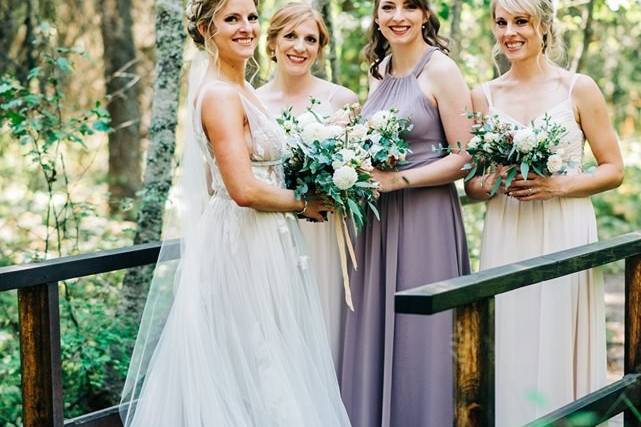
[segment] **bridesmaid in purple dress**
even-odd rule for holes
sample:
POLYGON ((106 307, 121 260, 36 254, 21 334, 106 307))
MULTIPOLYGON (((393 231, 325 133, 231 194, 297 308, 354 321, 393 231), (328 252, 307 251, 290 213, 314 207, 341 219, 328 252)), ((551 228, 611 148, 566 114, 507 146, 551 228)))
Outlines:
POLYGON ((469 92, 457 66, 448 56, 444 40, 437 35, 439 23, 426 0, 377 0, 367 53, 373 65, 370 70, 370 94, 362 112, 368 117, 383 109, 398 108, 400 116, 410 117, 414 127, 408 137, 412 153, 398 172, 374 172, 384 192, 379 200, 380 222, 370 215, 366 227, 356 238, 358 269, 351 274, 355 311, 347 316, 343 367, 341 376, 342 394, 354 427, 396 426, 401 427, 423 426, 445 427, 453 423, 452 312, 430 316, 394 315, 394 292, 469 273, 467 247, 458 195, 453 182, 466 174, 462 169, 468 158, 461 154, 446 154, 433 148, 442 145, 458 149, 458 142, 468 142, 470 125, 463 112, 472 110, 469 92))

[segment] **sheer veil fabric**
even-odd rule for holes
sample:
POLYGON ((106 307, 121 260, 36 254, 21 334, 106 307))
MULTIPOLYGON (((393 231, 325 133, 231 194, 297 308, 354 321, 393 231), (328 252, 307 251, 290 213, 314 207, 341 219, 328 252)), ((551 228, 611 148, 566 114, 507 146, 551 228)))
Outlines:
MULTIPOLYGON (((197 427, 204 426, 350 426, 339 391, 319 302, 318 290, 310 275, 299 229, 293 215, 280 212, 263 212, 237 206, 227 192, 205 137, 200 120, 200 95, 204 85, 225 83, 207 78, 208 56, 201 51, 191 63, 187 108, 190 113, 185 127, 181 177, 178 190, 180 221, 180 259, 173 260, 169 245, 163 245, 149 293, 122 396, 121 417, 125 426, 197 427)), ((238 92, 249 123, 252 170, 257 178, 273 185, 283 185, 281 159, 284 135, 274 120, 238 92)))

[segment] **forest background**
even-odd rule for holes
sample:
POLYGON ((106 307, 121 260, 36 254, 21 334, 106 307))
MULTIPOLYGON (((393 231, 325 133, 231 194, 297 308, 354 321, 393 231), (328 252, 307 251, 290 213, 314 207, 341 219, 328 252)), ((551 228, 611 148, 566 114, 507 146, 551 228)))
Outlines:
MULTIPOLYGON (((0 266, 24 263, 159 240, 163 208, 180 150, 180 125, 185 114, 179 103, 185 92, 186 61, 194 52, 184 33, 182 0, 1 0, 0 5, 0 253, 0 266)), ((626 177, 621 188, 594 197, 601 239, 641 229, 641 102, 641 0, 557 0, 557 13, 567 54, 565 67, 593 76, 603 91, 625 155, 626 177)), ((149 268, 66 281, 60 284, 65 418, 117 404, 146 291, 149 268)), ((363 102, 367 95, 367 64, 362 55, 373 7, 371 0, 315 0, 327 21, 333 38, 325 62, 317 67, 316 73, 353 89, 363 102)), ((498 74, 490 52, 494 43, 490 29, 489 0, 437 1, 433 6, 442 22, 441 33, 450 39, 450 48, 471 87, 498 74)), ((21 425, 20 369, 16 293, 0 293, 0 426, 21 425)), ((477 263, 484 205, 465 205, 464 212, 473 262, 477 263)), ((621 316, 609 312, 609 351, 612 376, 620 375, 617 359, 622 339, 621 316)), ((619 296, 621 264, 613 264, 605 269, 612 293, 608 296, 615 313, 622 310, 619 296)), ((255 57, 261 68, 247 71, 256 86, 269 79, 272 68, 264 54, 264 38, 255 57)), ((284 1, 266 0, 259 4, 264 29, 270 15, 284 1)), ((586 168, 595 165, 588 153, 586 168)), ((506 67, 499 57, 498 67, 506 67)))

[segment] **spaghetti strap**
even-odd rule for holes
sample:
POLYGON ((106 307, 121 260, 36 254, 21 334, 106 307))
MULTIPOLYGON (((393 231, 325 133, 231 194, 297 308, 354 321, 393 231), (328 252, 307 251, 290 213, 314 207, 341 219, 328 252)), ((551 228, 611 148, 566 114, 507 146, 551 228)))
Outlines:
POLYGON ((569 89, 568 93, 568 97, 571 97, 573 89, 574 86, 579 76, 579 74, 577 73, 575 73, 572 78, 569 89))
POLYGON ((431 46, 426 51, 416 65, 414 69, 412 74, 417 78, 419 77, 423 70, 425 66, 429 61, 431 58, 433 54, 438 48, 431 46))
POLYGON ((490 89, 489 84, 488 82, 481 84, 481 89, 486 98, 486 99, 488 103, 488 107, 493 108, 493 103, 490 89))

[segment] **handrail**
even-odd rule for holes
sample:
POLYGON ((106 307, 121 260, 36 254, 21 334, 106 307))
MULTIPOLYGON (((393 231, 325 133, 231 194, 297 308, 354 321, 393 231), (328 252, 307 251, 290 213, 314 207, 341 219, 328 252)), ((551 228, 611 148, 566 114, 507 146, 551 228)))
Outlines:
POLYGON ((641 426, 641 421, 625 399, 632 399, 637 405, 641 405, 641 232, 633 232, 604 241, 598 242, 452 279, 426 285, 396 293, 395 300, 396 313, 415 314, 432 314, 455 308, 454 338, 455 348, 455 426, 494 426, 494 297, 499 294, 605 264, 622 259, 626 259, 625 288, 625 322, 624 379, 594 392, 533 422, 532 426, 557 426, 574 425, 572 419, 585 411, 596 413, 594 420, 585 425, 595 425, 620 412, 625 412, 626 426, 641 426))
MULTIPOLYGON (((156 262, 162 243, 154 242, 87 254, 62 257, 35 263, 4 267, 0 267, 0 292, 10 290, 24 288, 41 284, 54 282, 146 265, 156 262)), ((165 244, 168 249, 168 259, 178 258, 180 249, 178 240, 171 240, 165 244)))
POLYGON ((395 304, 397 313, 418 314, 432 314, 476 302, 506 292, 576 272, 610 263, 634 255, 641 254, 641 232, 633 232, 610 239, 498 267, 451 279, 425 285, 396 293, 395 304))

